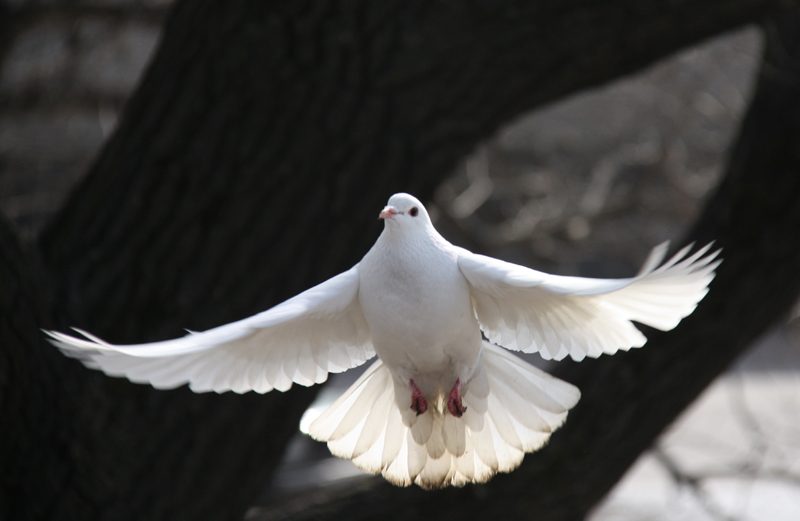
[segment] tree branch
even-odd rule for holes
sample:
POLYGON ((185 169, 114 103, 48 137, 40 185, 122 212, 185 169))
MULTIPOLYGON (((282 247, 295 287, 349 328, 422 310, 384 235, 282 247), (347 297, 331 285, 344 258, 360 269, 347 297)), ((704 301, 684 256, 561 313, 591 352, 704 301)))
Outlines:
POLYGON ((10 223, 0 215, 0 332, 3 347, 0 353, 0 429, 3 434, 3 442, 0 446, 0 466, 3 470, 0 482, 0 519, 19 519, 45 517, 53 512, 53 499, 67 483, 70 460, 68 449, 69 435, 62 428, 73 407, 71 396, 59 391, 56 368, 64 359, 42 340, 40 328, 54 326, 50 296, 44 275, 35 257, 23 249, 10 223))

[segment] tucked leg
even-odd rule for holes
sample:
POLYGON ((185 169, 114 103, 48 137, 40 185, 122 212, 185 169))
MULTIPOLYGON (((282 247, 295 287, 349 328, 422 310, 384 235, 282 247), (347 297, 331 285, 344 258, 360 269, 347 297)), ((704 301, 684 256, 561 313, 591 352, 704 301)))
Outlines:
POLYGON ((459 377, 457 379, 448 396, 447 405, 448 410, 454 417, 461 417, 467 408, 463 404, 461 390, 462 385, 459 377))
POLYGON ((422 392, 416 384, 413 379, 410 380, 411 396, 411 409, 415 411, 418 416, 426 412, 428 405, 427 401, 422 392))

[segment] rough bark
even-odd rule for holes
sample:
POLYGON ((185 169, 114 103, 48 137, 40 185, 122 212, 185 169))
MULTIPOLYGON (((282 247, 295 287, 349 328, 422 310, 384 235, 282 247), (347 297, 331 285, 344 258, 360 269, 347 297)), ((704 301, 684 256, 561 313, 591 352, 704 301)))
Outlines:
POLYGON ((4 346, 0 353, 0 430, 3 434, 3 441, 0 445, 0 467, 3 471, 0 481, 0 511, 5 519, 24 518, 17 515, 27 512, 30 517, 47 517, 50 505, 41 503, 27 504, 30 494, 26 487, 35 481, 47 496, 55 496, 64 483, 70 463, 67 452, 68 434, 60 429, 66 424, 65 414, 68 410, 69 396, 51 393, 45 382, 49 381, 56 375, 61 356, 51 350, 37 349, 41 341, 39 327, 52 324, 52 310, 46 283, 30 252, 25 252, 14 235, 12 227, 4 219, 0 219, 0 335, 4 346), (43 446, 51 446, 55 450, 38 450, 43 446), (21 388, 25 389, 24 394, 17 391, 21 388))
POLYGON ((576 2, 430 2, 426 0, 371 2, 286 2, 184 0, 170 14, 159 51, 103 153, 40 241, 48 283, 36 285, 41 273, 11 241, 2 242, 14 268, 0 273, 0 282, 23 280, 17 295, 32 295, 29 305, 3 304, 16 311, 2 331, 4 348, 19 369, 6 369, 1 416, 14 419, 3 457, 26 432, 36 432, 36 459, 24 445, 4 469, 13 479, 2 484, 10 518, 104 519, 236 519, 271 475, 313 390, 263 396, 197 396, 184 389, 160 393, 87 371, 76 362, 53 356, 53 350, 30 334, 35 326, 80 325, 114 341, 140 341, 178 335, 181 328, 202 329, 258 311, 347 267, 360 257, 379 231, 373 217, 389 193, 403 189, 425 197, 467 151, 510 118, 550 99, 618 76, 702 38, 759 18, 778 1, 748 0, 576 2), (39 428, 40 418, 48 416, 53 405, 52 426, 39 428), (41 460, 39 472, 23 472, 28 461, 35 468, 41 460))
POLYGON ((765 330, 786 314, 800 293, 800 279, 795 275, 800 262, 800 106, 796 101, 800 95, 800 13, 794 10, 767 25, 767 45, 755 93, 729 161, 727 174, 688 237, 700 244, 713 240, 723 249, 724 260, 709 293, 696 312, 671 333, 650 332, 648 345, 642 350, 561 367, 556 374, 581 387, 584 396, 562 430, 556 433, 547 449, 527 458, 521 469, 508 476, 500 476, 486 486, 431 493, 398 489, 379 481, 304 492, 302 505, 285 499, 263 509, 250 519, 336 519, 346 513, 349 520, 372 519, 403 520, 419 516, 453 521, 475 516, 562 521, 579 520, 604 496, 636 459, 684 408, 765 330))

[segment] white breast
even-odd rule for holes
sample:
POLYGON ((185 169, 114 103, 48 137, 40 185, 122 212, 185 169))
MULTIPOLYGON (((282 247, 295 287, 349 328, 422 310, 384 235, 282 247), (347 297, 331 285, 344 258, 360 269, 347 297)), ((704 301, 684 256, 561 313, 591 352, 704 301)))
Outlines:
POLYGON ((380 239, 359 265, 360 280, 359 297, 363 312, 370 329, 375 349, 379 357, 403 379, 411 377, 418 381, 443 379, 442 386, 451 386, 456 377, 467 380, 477 364, 481 346, 480 330, 472 308, 467 282, 459 270, 453 250, 435 242, 404 244, 402 248, 381 247, 380 239))

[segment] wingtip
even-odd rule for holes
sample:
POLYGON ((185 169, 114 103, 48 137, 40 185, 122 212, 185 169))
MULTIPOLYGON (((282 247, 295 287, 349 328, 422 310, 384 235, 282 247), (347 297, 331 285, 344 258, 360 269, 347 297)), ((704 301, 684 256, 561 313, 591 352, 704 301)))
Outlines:
POLYGON ((71 327, 71 329, 88 340, 97 344, 104 346, 108 346, 112 344, 110 344, 102 339, 82 329, 75 327, 71 327))
POLYGON ((70 335, 67 335, 58 331, 41 329, 45 336, 47 341, 51 344, 63 351, 71 350, 69 351, 75 350, 75 347, 70 345, 68 341, 70 335))
POLYGON ((642 276, 655 270, 664 260, 669 249, 670 241, 666 240, 659 244, 653 248, 643 264, 637 276, 642 276))
POLYGON ((58 339, 58 337, 59 333, 55 331, 42 328, 40 328, 40 331, 46 336, 48 341, 53 342, 53 341, 58 339))

